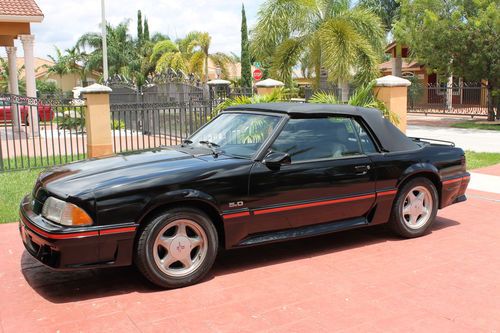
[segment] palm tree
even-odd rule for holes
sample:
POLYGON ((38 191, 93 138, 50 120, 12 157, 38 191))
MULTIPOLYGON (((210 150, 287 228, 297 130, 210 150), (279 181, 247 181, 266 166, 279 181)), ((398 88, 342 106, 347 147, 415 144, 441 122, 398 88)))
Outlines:
POLYGON ((153 46, 151 54, 149 59, 150 63, 154 65, 156 71, 161 72, 167 69, 186 71, 188 67, 185 59, 183 55, 180 51, 178 45, 167 39, 159 41, 153 46))
POLYGON ((158 72, 164 71, 168 69, 192 73, 206 81, 208 80, 208 59, 211 59, 214 64, 221 69, 222 77, 228 77, 228 71, 227 65, 235 62, 234 58, 230 55, 220 52, 212 54, 208 54, 210 37, 208 33, 190 32, 185 38, 177 40, 177 43, 167 39, 161 40, 154 44, 149 60, 150 66, 158 72))
POLYGON ((209 50, 211 41, 211 37, 208 32, 192 31, 186 36, 182 42, 182 44, 186 46, 186 50, 189 55, 190 53, 192 59, 198 61, 193 61, 193 64, 199 64, 200 61, 203 61, 204 65, 203 74, 204 72, 204 82, 208 82, 208 66, 209 50))
POLYGON ((70 73, 71 70, 68 58, 57 46, 54 46, 55 50, 55 56, 49 55, 48 54, 48 58, 53 62, 53 65, 44 65, 45 68, 47 68, 48 73, 53 74, 59 75, 60 79, 62 80, 63 75, 70 73))
POLYGON ((167 35, 161 34, 163 33, 156 32, 151 36, 150 40, 154 43, 164 40, 170 40, 170 37, 167 35))
MULTIPOLYGON (((141 64, 141 60, 134 45, 134 42, 128 31, 129 19, 114 27, 108 24, 107 27, 107 46, 109 69, 110 76, 118 74, 133 78, 140 72, 141 64)), ((83 50, 90 49, 88 60, 89 69, 102 71, 102 38, 100 33, 89 32, 81 36, 76 45, 79 48, 83 50)))
POLYGON ((392 30, 392 26, 399 16, 400 5, 399 1, 395 0, 360 0, 359 5, 372 11, 380 17, 387 33, 392 30))
POLYGON ((71 47, 73 48, 66 49, 66 56, 69 69, 69 72, 77 74, 80 78, 82 86, 86 86, 87 75, 90 71, 88 67, 88 55, 84 52, 77 46, 71 47))
POLYGON ((261 59, 270 59, 271 65, 271 73, 291 87, 291 70, 305 54, 315 72, 315 85, 319 87, 321 70, 327 70, 329 81, 338 82, 342 89, 342 101, 347 100, 349 87, 347 83, 355 77, 361 83, 370 81, 378 75, 378 65, 381 58, 385 40, 384 28, 380 18, 369 10, 357 6, 353 7, 350 0, 268 0, 259 8, 257 25, 252 32, 252 51, 255 57, 261 59))
MULTIPOLYGON (((393 25, 399 17, 400 7, 399 1, 395 0, 360 0, 359 5, 372 11, 378 15, 381 19, 385 27, 386 32, 388 36, 391 36, 393 31, 393 25)), ((396 59, 395 76, 402 76, 402 45, 398 43, 396 45, 396 59)))

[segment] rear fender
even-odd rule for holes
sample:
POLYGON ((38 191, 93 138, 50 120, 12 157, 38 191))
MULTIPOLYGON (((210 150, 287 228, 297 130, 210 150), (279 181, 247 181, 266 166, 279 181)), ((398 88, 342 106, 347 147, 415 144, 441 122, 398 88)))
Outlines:
POLYGON ((441 185, 441 178, 438 170, 433 164, 427 163, 415 163, 407 168, 407 169, 403 171, 398 180, 397 185, 399 189, 401 184, 405 182, 409 179, 419 174, 426 175, 428 175, 435 184, 439 192, 441 185))

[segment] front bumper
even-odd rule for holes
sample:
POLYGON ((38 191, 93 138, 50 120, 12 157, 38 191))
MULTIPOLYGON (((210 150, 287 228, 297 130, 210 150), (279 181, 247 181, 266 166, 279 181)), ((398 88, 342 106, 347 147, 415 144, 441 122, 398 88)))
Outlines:
POLYGON ((68 227, 55 224, 32 211, 29 195, 21 201, 19 229, 23 243, 27 251, 35 258, 44 264, 55 269, 72 269, 131 265, 132 259, 133 243, 136 231, 136 226, 132 224, 127 224, 116 226, 68 227))

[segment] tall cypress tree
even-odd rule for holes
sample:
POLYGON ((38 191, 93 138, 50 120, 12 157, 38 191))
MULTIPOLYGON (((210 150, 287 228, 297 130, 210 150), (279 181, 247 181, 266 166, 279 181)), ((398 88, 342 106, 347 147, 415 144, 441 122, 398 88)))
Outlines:
POLYGON ((139 45, 143 44, 142 43, 143 37, 143 29, 142 18, 142 14, 140 10, 138 10, 137 15, 137 37, 139 45))
POLYGON ((249 49, 248 34, 246 18, 245 9, 242 3, 242 12, 241 35, 241 77, 242 87, 248 88, 252 88, 252 80, 251 65, 249 49))
POLYGON ((150 39, 149 30, 148 21, 146 17, 144 19, 143 39, 146 41, 149 41, 150 39))

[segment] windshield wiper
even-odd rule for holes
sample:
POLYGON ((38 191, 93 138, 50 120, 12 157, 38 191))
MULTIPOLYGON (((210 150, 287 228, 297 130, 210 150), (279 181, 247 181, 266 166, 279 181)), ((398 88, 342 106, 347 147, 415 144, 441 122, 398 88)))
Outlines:
POLYGON ((218 157, 218 156, 220 152, 215 148, 220 147, 218 144, 210 141, 204 140, 198 142, 201 144, 203 144, 208 146, 211 150, 214 157, 218 157))
POLYGON ((186 145, 194 143, 190 140, 189 139, 185 139, 181 145, 181 147, 185 147, 186 145))

